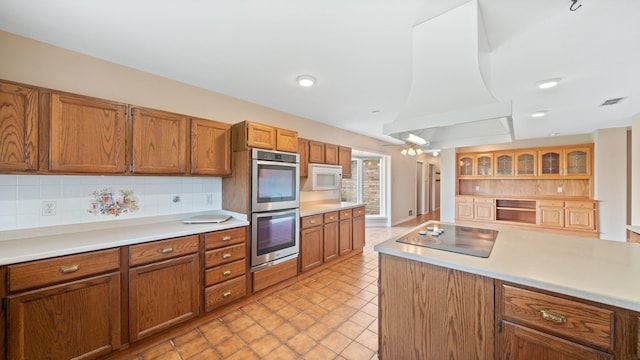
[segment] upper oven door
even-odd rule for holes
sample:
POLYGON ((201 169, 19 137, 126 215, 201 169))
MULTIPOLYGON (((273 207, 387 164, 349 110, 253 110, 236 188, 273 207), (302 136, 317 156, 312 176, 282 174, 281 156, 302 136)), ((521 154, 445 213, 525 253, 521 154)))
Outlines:
POLYGON ((256 212, 295 208, 299 208, 299 164, 260 160, 252 159, 252 206, 251 211, 256 212))

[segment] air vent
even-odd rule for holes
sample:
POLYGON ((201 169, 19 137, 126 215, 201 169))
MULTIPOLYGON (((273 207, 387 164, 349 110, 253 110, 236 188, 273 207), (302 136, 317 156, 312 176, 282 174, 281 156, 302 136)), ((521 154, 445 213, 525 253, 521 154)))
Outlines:
POLYGON ((600 106, 604 106, 613 105, 618 103, 624 99, 624 97, 619 97, 621 98, 615 98, 609 99, 603 102, 600 106))

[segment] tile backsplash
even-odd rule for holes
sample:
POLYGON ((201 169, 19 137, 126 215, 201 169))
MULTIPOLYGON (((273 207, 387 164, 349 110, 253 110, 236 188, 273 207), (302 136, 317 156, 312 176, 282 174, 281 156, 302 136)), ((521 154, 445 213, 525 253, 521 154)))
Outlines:
POLYGON ((0 231, 88 222, 111 221, 119 219, 197 212, 221 209, 222 183, 221 178, 213 177, 83 176, 59 175, 0 175, 0 231))

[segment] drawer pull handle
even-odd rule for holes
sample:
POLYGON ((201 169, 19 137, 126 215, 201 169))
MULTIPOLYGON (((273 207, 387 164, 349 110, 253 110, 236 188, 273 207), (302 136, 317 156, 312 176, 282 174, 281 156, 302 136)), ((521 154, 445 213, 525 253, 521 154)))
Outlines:
POLYGON ((79 264, 74 264, 76 265, 63 266, 59 268, 60 273, 66 274, 75 272, 79 270, 80 266, 79 264))
POLYGON ((567 319, 565 315, 559 314, 552 311, 543 309, 539 309, 538 312, 542 318, 542 319, 553 322, 561 324, 566 323, 567 319))
POLYGON ((231 275, 232 272, 229 270, 227 270, 222 273, 223 276, 227 276, 231 275))
POLYGON ((222 258, 225 259, 227 259, 231 257, 232 255, 229 253, 224 253, 223 255, 222 253, 222 258))
POLYGON ((232 237, 230 236, 223 236, 222 239, 222 241, 226 242, 227 241, 231 240, 232 237))
POLYGON ((168 254, 173 252, 175 250, 171 247, 165 247, 160 250, 160 253, 164 254, 168 254))
POLYGON ((224 298, 231 296, 232 294, 232 292, 230 291, 226 291, 228 292, 223 293, 223 297, 226 297, 224 298))
POLYGON ((333 220, 334 218, 334 216, 330 216, 330 220, 333 220))
POLYGON ((310 222, 311 224, 315 224, 317 222, 315 220, 311 220, 310 222))

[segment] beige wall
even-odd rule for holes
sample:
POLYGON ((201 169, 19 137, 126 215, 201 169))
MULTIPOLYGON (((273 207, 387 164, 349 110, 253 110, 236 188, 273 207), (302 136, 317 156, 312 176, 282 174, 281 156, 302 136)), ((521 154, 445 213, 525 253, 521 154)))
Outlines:
POLYGON ((631 147, 632 147, 631 154, 631 192, 630 196, 631 208, 631 225, 640 226, 640 113, 634 116, 632 120, 631 147))
POLYGON ((34 85, 163 110, 230 123, 250 120, 298 131, 301 137, 342 145, 347 145, 360 150, 392 156, 391 167, 393 172, 391 186, 391 223, 395 223, 406 217, 406 209, 415 209, 415 192, 406 192, 410 188, 415 189, 415 159, 411 161, 400 155, 396 147, 390 147, 382 141, 325 125, 320 123, 255 104, 119 65, 4 32, 0 32, 0 79, 34 85))

